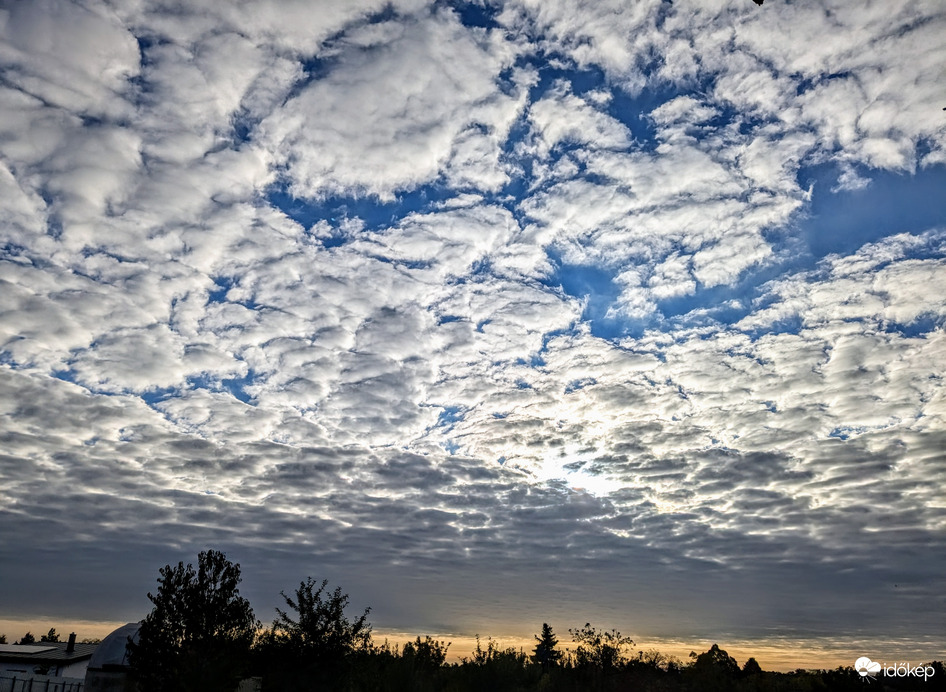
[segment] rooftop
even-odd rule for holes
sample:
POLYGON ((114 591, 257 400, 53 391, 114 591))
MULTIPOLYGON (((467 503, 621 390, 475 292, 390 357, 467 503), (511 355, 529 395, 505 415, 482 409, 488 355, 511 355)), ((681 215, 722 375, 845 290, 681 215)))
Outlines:
POLYGON ((98 644, 87 644, 75 643, 73 651, 67 653, 68 642, 44 642, 34 645, 0 644, 0 661, 22 661, 45 662, 55 662, 79 660, 91 657, 98 644))

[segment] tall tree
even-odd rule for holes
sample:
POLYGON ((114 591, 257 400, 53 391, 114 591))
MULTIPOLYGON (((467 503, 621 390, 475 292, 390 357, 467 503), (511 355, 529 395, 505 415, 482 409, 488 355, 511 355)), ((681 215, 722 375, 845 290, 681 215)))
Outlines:
POLYGON ((157 593, 147 595, 155 606, 140 625, 138 641, 129 643, 130 660, 142 692, 164 692, 169 689, 187 692, 232 692, 244 671, 249 650, 259 626, 248 601, 239 595, 238 585, 241 581, 240 565, 229 562, 223 552, 211 550, 199 553, 197 570, 190 564, 168 565, 160 569, 157 593))
POLYGON ((548 670, 558 664, 562 657, 562 652, 556 649, 558 642, 549 623, 543 623, 541 635, 535 635, 534 638, 538 642, 531 657, 533 662, 542 665, 543 669, 548 670))
POLYGON ((61 641, 58 633, 56 632, 55 628, 50 628, 47 634, 41 636, 40 642, 44 642, 57 643, 61 641))

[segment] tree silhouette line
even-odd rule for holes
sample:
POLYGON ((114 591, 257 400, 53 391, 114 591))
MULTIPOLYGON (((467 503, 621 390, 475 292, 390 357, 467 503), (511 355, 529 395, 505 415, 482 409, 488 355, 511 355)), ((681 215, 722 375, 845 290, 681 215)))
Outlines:
MULTIPOLYGON (((456 663, 446 664, 450 643, 421 635, 401 646, 374 642, 368 608, 355 618, 348 615, 349 597, 338 587, 331 591, 327 582, 306 577, 290 595, 281 592, 286 609, 277 608, 273 624, 265 629, 256 618, 248 601, 239 594, 240 566, 229 561, 223 552, 212 550, 199 553, 197 567, 181 563, 160 568, 157 592, 147 594, 154 607, 140 624, 137 640, 127 642, 133 680, 140 692, 234 692, 243 678, 259 677, 264 692, 295 692, 330 690, 334 692, 583 692, 587 691, 776 692, 830 690, 864 692, 869 681, 871 690, 946 690, 946 670, 941 662, 930 663, 935 672, 929 679, 881 678, 866 680, 850 666, 829 670, 799 670, 789 673, 763 671, 753 657, 740 668, 735 659, 714 643, 706 653, 691 652, 687 663, 653 649, 633 652, 633 640, 614 629, 607 631, 590 625, 568 630, 574 649, 563 649, 552 627, 544 622, 531 651, 502 647, 489 638, 484 644, 477 635, 476 649, 456 663)), ((44 639, 55 641, 53 628, 44 639)))
MULTIPOLYGON (((38 643, 59 643, 62 641, 59 634, 53 626, 47 634, 41 635, 40 639, 38 643)), ((22 638, 12 643, 16 645, 36 645, 37 641, 31 631, 27 631, 22 638)), ((98 644, 102 642, 101 638, 93 637, 88 637, 77 641, 82 644, 98 644)), ((5 634, 0 634, 0 644, 7 644, 7 638, 5 634)))

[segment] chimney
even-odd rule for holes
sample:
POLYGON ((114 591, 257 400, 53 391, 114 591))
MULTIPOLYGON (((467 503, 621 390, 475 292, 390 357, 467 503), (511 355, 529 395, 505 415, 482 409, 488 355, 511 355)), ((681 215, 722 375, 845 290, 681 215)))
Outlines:
POLYGON ((75 650, 76 639, 76 635, 74 632, 69 635, 68 643, 66 649, 66 653, 73 653, 75 650))

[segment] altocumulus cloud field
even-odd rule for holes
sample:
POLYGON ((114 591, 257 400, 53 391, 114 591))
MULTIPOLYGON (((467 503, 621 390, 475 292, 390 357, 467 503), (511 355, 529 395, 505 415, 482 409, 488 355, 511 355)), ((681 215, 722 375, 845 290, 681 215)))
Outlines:
POLYGON ((0 607, 5 618, 139 619, 160 566, 217 547, 245 566, 244 591, 265 621, 283 590, 310 574, 342 585, 383 630, 532 634, 546 620, 561 630, 589 621, 642 637, 898 642, 918 660, 940 655, 946 634, 946 332, 946 8, 938 1, 602 0, 231 2, 5 0, 0 5, 0 607))

